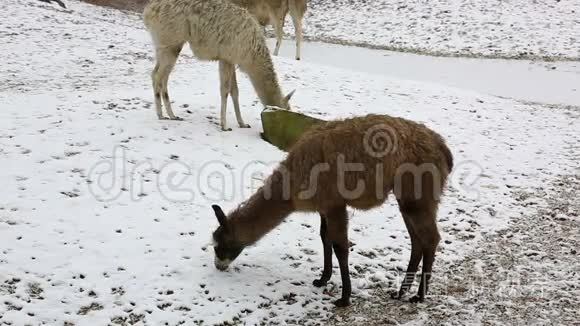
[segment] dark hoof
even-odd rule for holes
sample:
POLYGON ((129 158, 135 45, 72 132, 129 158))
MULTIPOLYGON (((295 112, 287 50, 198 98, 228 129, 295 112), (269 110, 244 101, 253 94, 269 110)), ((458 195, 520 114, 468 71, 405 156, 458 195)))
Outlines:
POLYGON ((245 125, 240 125, 240 128, 250 128, 252 127, 248 124, 243 124, 245 125))
POLYGON ((183 121, 184 119, 180 117, 179 117, 175 116, 177 117, 172 117, 171 120, 179 121, 183 121))
POLYGON ((346 307, 350 305, 350 301, 351 300, 342 298, 335 301, 334 300, 334 305, 337 307, 346 307))
POLYGON ((328 281, 326 280, 321 279, 318 279, 314 280, 312 284, 316 287, 321 287, 326 286, 326 285, 328 281))
POLYGON ((298 57, 298 58, 295 59, 299 61, 302 59, 298 57))
POLYGON ((222 131, 232 131, 232 128, 221 128, 222 131))
POLYGON ((421 297, 416 295, 411 298, 410 298, 409 302, 412 303, 419 303, 424 301, 424 298, 421 297))

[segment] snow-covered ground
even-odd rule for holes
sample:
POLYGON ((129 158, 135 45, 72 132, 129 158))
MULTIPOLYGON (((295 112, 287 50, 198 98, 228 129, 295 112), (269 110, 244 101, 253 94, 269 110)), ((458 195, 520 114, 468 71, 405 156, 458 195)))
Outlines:
MULTIPOLYGON (((580 106, 580 61, 542 61, 499 59, 489 59, 453 57, 435 57, 431 56, 325 43, 321 42, 304 42, 302 46, 302 60, 318 64, 352 70, 372 74, 387 75, 403 79, 435 83, 524 101, 551 104, 563 104, 580 106)), ((294 58, 295 49, 294 40, 287 40, 282 43, 280 54, 288 58, 294 58)), ((276 44, 272 38, 271 45, 276 44)))
MULTIPOLYGON (((327 289, 314 289, 310 282, 320 274, 322 262, 317 215, 297 214, 241 256, 226 273, 214 269, 210 235, 217 223, 209 206, 216 202, 229 209, 247 197, 284 153, 259 139, 261 108, 246 78, 239 78, 243 115, 253 128, 221 132, 218 126, 218 76, 216 63, 197 63, 186 50, 171 77, 169 92, 183 121, 158 121, 153 113, 149 73, 153 64, 150 43, 139 16, 68 1, 69 10, 24 0, 6 0, 0 3, 4 18, 0 25, 3 63, 0 67, 0 167, 0 322, 13 325, 196 324, 213 324, 222 322, 300 324, 323 324, 334 311, 331 300, 341 293, 337 270, 327 289)), ((274 59, 284 90, 298 89, 293 102, 297 110, 326 119, 380 112, 424 122, 447 138, 455 156, 456 167, 440 211, 441 241, 434 273, 445 273, 437 266, 466 257, 479 240, 505 226, 511 218, 534 211, 511 194, 517 191, 532 189, 553 182, 558 174, 574 173, 578 161, 571 158, 577 142, 577 114, 540 105, 534 105, 460 89, 282 58, 274 59)), ((379 289, 396 289, 397 275, 406 266, 410 243, 394 201, 366 214, 351 210, 351 265, 355 302, 361 302, 379 289)))
MULTIPOLYGON (((444 55, 480 56, 520 58, 527 57, 535 58, 539 57, 580 58, 580 2, 575 0, 544 1, 530 0, 488 0, 484 1, 464 0, 381 0, 363 1, 341 0, 310 0, 305 22, 305 35, 313 39, 397 50, 444 55)), ((287 24, 286 32, 293 33, 292 24, 287 24)))

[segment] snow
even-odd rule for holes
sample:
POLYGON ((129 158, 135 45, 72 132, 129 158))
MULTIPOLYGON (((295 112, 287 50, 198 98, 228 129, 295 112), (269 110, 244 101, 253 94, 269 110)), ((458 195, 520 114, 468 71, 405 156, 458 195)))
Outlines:
MULTIPOLYGON (((488 59, 453 57, 435 57, 410 53, 406 53, 316 42, 304 42, 302 46, 302 60, 318 64, 372 74, 387 75, 403 79, 441 84, 524 101, 580 106, 580 61, 553 61, 549 62, 526 60, 488 59), (345 60, 344 58, 364 58, 364 60, 345 60)), ((286 40, 282 43, 280 55, 293 59, 295 46, 293 40, 286 40)))
MULTIPOLYGON (((213 267, 213 250, 208 244, 217 223, 209 205, 217 203, 230 210, 253 191, 285 154, 259 138, 261 108, 246 77, 239 77, 242 113, 252 128, 221 132, 219 128, 217 64, 196 62, 186 49, 171 76, 169 90, 176 111, 185 121, 158 121, 153 110, 149 71, 153 68, 151 44, 139 16, 69 1, 67 10, 24 0, 4 0, 0 5, 5 17, 0 26, 4 63, 0 68, 0 183, 0 322, 16 324, 57 324, 93 325, 133 323, 160 324, 215 324, 220 322, 310 324, 323 323, 334 310, 332 299, 341 294, 337 269, 327 289, 316 289, 310 284, 321 272, 322 256, 316 214, 295 214, 254 247, 247 249, 225 273, 213 267)), ((274 60, 284 90, 298 89, 293 99, 295 110, 326 119, 380 112, 421 121, 442 134, 448 141, 457 162, 439 213, 442 237, 437 262, 452 261, 465 256, 479 239, 505 226, 512 217, 528 212, 509 193, 515 189, 527 189, 549 183, 555 175, 571 171, 578 165, 566 155, 577 134, 576 116, 549 106, 526 103, 442 85, 406 80, 384 74, 352 70, 279 57, 274 60)), ((377 288, 395 289, 406 264, 411 245, 394 201, 389 201, 384 207, 368 212, 351 211, 350 239, 354 244, 350 257, 355 301, 371 296, 377 288)))
MULTIPOLYGON (((484 1, 464 0, 384 0, 362 1, 340 0, 312 0, 308 2, 309 8, 305 17, 305 36, 318 40, 340 43, 363 45, 378 48, 443 55, 479 56, 521 58, 564 58, 577 60, 580 56, 580 49, 577 44, 580 39, 580 2, 573 0, 549 1, 523 0, 488 0, 484 1)), ((292 24, 286 24, 285 32, 293 34, 292 24)))

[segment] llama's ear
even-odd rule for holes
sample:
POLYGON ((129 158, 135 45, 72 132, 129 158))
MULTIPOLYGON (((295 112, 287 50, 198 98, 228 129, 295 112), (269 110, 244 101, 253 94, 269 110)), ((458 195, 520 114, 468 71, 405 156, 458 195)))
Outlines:
POLYGON ((226 226, 227 218, 223 211, 219 205, 212 205, 212 207, 220 225, 225 227, 226 226))
POLYGON ((288 101, 289 101, 294 94, 296 90, 295 89, 293 90, 288 94, 285 96, 285 100, 288 101))

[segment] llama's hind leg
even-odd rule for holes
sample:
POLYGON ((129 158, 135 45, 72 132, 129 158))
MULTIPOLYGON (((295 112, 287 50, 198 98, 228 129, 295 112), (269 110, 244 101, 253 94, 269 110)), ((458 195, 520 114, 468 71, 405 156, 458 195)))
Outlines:
POLYGON ((159 69, 159 64, 157 61, 156 64, 151 74, 152 81, 152 85, 154 92, 154 97, 156 113, 158 117, 159 120, 164 119, 163 113, 162 110, 161 93, 161 89, 160 84, 158 73, 159 69))
POLYGON ((414 224, 410 221, 413 217, 413 209, 410 204, 408 204, 402 201, 399 201, 399 205, 401 213, 411 240, 411 253, 404 279, 399 290, 391 293, 391 297, 395 299, 401 299, 404 294, 409 290, 413 283, 420 262, 422 257, 422 246, 419 238, 414 229, 414 224))
POLYGON ((250 125, 246 124, 243 120, 240 109, 239 100, 239 93, 236 75, 235 67, 236 66, 232 65, 231 73, 230 92, 231 97, 234 108, 237 121, 240 128, 250 128, 250 125))
POLYGON ((422 234, 421 241, 423 249, 423 258, 421 279, 417 295, 411 298, 409 302, 422 302, 428 292, 429 285, 432 274, 432 268, 434 261, 436 251, 440 238, 436 223, 436 210, 434 210, 425 213, 426 218, 418 223, 416 225, 416 230, 422 234))
POLYGON ((280 18, 281 17, 277 17, 273 20, 274 22, 274 28, 276 36, 276 43, 275 48, 273 53, 276 57, 279 53, 279 51, 281 46, 283 33, 283 29, 285 21, 285 15, 286 17, 285 13, 284 16, 280 18))
POLYGON ((327 233, 335 254, 338 260, 341 274, 342 286, 342 297, 334 302, 337 307, 344 307, 350 305, 351 287, 348 260, 349 251, 348 230, 348 219, 346 207, 342 206, 329 211, 325 214, 327 217, 327 233))
POLYGON ((313 281, 313 285, 317 287, 325 286, 330 279, 332 275, 332 244, 328 236, 328 231, 326 217, 321 213, 321 221, 320 234, 323 245, 324 257, 324 265, 322 274, 320 278, 313 281))
POLYGON ((296 47, 296 60, 301 60, 301 45, 303 36, 302 35, 302 21, 305 13, 307 9, 307 5, 306 1, 294 0, 289 0, 289 10, 293 23, 295 31, 296 47))
POLYGON ((295 60, 300 60, 301 58, 301 54, 302 32, 302 17, 297 14, 299 13, 292 13, 291 15, 293 22, 294 28, 295 28, 296 50, 295 60))
POLYGON ((175 64, 183 44, 179 44, 179 45, 157 49, 156 53, 157 59, 157 64, 153 73, 153 80, 157 113, 159 119, 164 119, 161 110, 161 99, 163 99, 163 103, 165 106, 169 118, 173 120, 180 120, 180 118, 176 117, 172 111, 171 104, 168 93, 168 84, 169 76, 175 64))
POLYGON ((436 250, 440 237, 436 223, 437 202, 433 201, 420 201, 422 200, 409 203, 400 203, 401 208, 405 221, 410 224, 411 228, 415 232, 416 240, 420 244, 423 264, 420 283, 418 293, 410 299, 410 302, 422 302, 427 294, 436 250))

